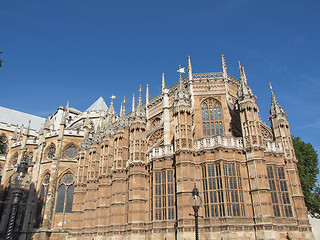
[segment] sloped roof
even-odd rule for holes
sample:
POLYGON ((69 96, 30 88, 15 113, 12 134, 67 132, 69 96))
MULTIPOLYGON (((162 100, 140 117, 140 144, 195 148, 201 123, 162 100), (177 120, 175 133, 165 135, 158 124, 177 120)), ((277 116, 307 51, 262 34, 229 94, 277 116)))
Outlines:
POLYGON ((0 122, 1 122, 13 125, 17 125, 21 126, 23 124, 25 127, 29 125, 28 124, 29 120, 31 120, 30 128, 39 131, 42 123, 43 125, 46 119, 44 118, 33 115, 26 113, 10 109, 4 107, 0 107, 0 122))
POLYGON ((93 103, 86 111, 100 111, 101 109, 105 111, 109 110, 108 109, 108 108, 103 98, 101 97, 93 103))

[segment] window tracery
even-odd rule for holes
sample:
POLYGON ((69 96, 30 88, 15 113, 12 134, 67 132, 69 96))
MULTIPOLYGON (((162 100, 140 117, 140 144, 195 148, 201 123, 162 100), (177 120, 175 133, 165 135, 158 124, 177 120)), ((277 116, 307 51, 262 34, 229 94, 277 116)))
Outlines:
POLYGON ((172 170, 162 171, 156 171, 151 177, 151 219, 158 220, 170 220, 174 219, 174 183, 173 178, 174 178, 172 170))
POLYGON ((51 145, 48 150, 47 157, 50 159, 54 158, 56 150, 56 147, 53 145, 51 145))
POLYGON ((216 100, 211 98, 203 102, 201 106, 202 122, 203 134, 204 136, 223 135, 222 115, 220 103, 216 100))
POLYGON ((37 217, 35 224, 35 228, 39 228, 41 224, 43 216, 45 209, 45 205, 47 198, 48 189, 49 187, 50 175, 48 172, 43 178, 42 184, 40 188, 40 192, 38 202, 36 218, 37 217))
POLYGON ((70 145, 66 147, 65 153, 65 157, 69 159, 74 159, 76 158, 78 154, 78 150, 76 146, 74 145, 70 145))
POLYGON ((202 165, 202 179, 204 192, 203 193, 204 203, 205 217, 220 217, 229 216, 236 217, 245 216, 245 212, 241 179, 240 168, 240 164, 230 163, 226 164, 220 163, 202 165))
POLYGON ((72 211, 72 206, 74 190, 74 178, 72 174, 71 173, 67 173, 60 179, 57 196, 56 205, 56 213, 71 213, 72 211))
POLYGON ((273 208, 274 213, 275 217, 293 217, 293 214, 290 202, 290 200, 287 183, 286 181, 284 169, 283 167, 268 166, 267 169, 268 176, 269 180, 269 184, 271 191, 271 196, 273 208))

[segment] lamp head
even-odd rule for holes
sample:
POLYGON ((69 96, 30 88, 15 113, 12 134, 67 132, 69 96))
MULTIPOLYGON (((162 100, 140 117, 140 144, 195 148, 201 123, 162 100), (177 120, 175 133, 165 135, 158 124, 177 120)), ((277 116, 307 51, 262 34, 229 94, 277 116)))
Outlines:
POLYGON ((191 206, 195 208, 195 207, 198 208, 201 206, 202 200, 200 196, 199 191, 196 186, 196 184, 195 184, 193 189, 191 198, 190 200, 191 206))

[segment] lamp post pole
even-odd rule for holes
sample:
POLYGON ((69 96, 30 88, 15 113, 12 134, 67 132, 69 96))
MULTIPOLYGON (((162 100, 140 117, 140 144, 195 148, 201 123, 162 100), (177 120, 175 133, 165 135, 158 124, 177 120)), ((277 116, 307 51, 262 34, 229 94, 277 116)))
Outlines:
POLYGON ((192 206, 194 211, 194 215, 190 214, 188 214, 195 217, 195 239, 198 240, 199 240, 199 231, 198 227, 199 209, 200 207, 202 202, 201 198, 199 194, 199 190, 197 188, 195 184, 192 192, 191 201, 191 206, 192 206))
POLYGON ((10 216, 8 225, 7 229, 7 233, 6 240, 12 240, 13 238, 13 232, 16 219, 17 212, 18 210, 19 202, 23 193, 23 192, 28 190, 30 185, 30 177, 27 171, 28 169, 28 164, 25 160, 24 158, 23 158, 16 171, 17 172, 14 172, 10 178, 10 187, 13 191, 13 200, 11 208, 10 216))
POLYGON ((195 239, 198 240, 199 240, 198 225, 198 219, 199 215, 198 214, 199 206, 193 206, 194 211, 195 223, 195 239))
POLYGON ((17 210, 18 210, 18 206, 21 195, 21 191, 20 189, 16 189, 13 194, 13 199, 10 216, 9 222, 7 230, 7 235, 6 239, 8 240, 12 240, 12 235, 16 218, 17 210))

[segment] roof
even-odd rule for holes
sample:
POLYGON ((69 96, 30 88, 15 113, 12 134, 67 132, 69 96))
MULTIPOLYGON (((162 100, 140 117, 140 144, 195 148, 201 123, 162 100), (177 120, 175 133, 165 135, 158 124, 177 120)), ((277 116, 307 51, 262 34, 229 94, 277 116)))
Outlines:
POLYGON ((13 125, 17 125, 22 126, 20 125, 28 126, 28 124, 29 120, 31 120, 30 129, 40 130, 42 123, 43 125, 46 119, 41 117, 22 112, 10 109, 4 107, 0 107, 0 122, 1 122, 13 125))
POLYGON ((108 109, 108 108, 103 98, 101 97, 93 103, 86 111, 100 111, 101 109, 105 111, 109 110, 108 109))

